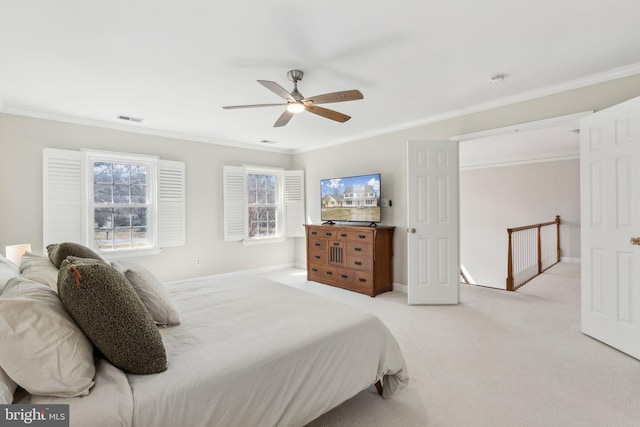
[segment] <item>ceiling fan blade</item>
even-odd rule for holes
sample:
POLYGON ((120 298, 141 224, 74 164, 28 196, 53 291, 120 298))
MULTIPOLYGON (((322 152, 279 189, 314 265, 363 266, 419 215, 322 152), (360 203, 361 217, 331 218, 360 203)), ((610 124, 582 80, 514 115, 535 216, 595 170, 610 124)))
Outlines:
POLYGON ((257 80, 259 83, 277 95, 281 97, 286 100, 295 101, 295 100, 288 91, 287 91, 281 86, 273 81, 257 80))
POLYGON ((225 106, 221 107, 224 109, 238 109, 245 108, 264 107, 277 106, 281 106, 288 105, 285 103, 279 103, 277 104, 259 104, 245 105, 225 106))
POLYGON ((296 113, 293 113, 287 110, 285 110, 282 115, 278 118, 274 125, 274 127, 281 127, 286 125, 291 119, 294 115, 296 113))
POLYGON ((324 108, 311 105, 307 105, 305 109, 307 111, 329 119, 337 121, 343 123, 350 119, 351 117, 342 113, 332 110, 324 108))
POLYGON ((315 96, 304 99, 303 102, 310 102, 314 104, 332 103, 337 102, 342 102, 363 99, 363 94, 358 90, 347 90, 349 91, 344 91, 324 94, 315 96))

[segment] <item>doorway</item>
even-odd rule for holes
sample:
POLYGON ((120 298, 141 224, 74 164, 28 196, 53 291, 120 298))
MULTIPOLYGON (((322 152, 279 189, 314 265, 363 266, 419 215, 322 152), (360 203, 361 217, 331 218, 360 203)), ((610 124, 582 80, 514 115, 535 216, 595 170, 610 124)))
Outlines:
POLYGON ((580 261, 580 221, 579 120, 592 112, 585 112, 555 118, 453 137, 460 143, 460 234, 461 261, 473 283, 506 290, 507 264, 507 228, 511 228, 550 221, 557 215, 561 215, 560 237, 563 261, 580 261))

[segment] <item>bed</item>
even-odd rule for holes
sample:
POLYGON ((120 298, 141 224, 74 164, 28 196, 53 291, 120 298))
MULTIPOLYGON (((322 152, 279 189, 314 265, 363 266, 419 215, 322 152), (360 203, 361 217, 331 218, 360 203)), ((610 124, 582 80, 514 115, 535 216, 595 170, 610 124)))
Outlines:
POLYGON ((234 275, 213 277, 170 283, 167 288, 181 315, 181 325, 159 329, 166 351, 168 366, 166 371, 151 375, 128 375, 103 359, 96 358, 94 384, 87 396, 68 398, 37 396, 18 392, 13 403, 70 404, 70 425, 133 426, 302 426, 376 383, 385 398, 408 381, 407 370, 399 346, 390 332, 378 318, 349 306, 256 276, 234 275))

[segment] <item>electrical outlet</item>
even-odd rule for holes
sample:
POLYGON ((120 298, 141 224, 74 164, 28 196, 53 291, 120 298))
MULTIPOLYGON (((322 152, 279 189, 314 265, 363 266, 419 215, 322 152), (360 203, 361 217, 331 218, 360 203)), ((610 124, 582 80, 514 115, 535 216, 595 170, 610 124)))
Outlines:
POLYGON ((201 261, 200 259, 196 259, 196 261, 195 259, 196 265, 201 265, 201 261))
POLYGON ((380 202, 380 204, 381 208, 385 208, 389 207, 389 200, 385 199, 381 199, 380 202))

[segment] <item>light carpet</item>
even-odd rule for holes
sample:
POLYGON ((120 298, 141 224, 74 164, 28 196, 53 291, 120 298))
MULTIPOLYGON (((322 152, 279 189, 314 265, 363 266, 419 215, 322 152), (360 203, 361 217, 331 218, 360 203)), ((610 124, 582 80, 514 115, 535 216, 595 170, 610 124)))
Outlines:
POLYGON ((375 313, 393 332, 403 352, 409 370, 410 384, 387 399, 381 399, 371 387, 312 422, 309 427, 332 426, 540 426, 548 427, 595 426, 640 427, 640 361, 580 333, 580 293, 579 264, 561 262, 515 292, 465 285, 461 287, 461 304, 453 306, 408 306, 404 292, 387 292, 374 298, 306 280, 305 270, 291 269, 263 274, 268 278, 375 313))

